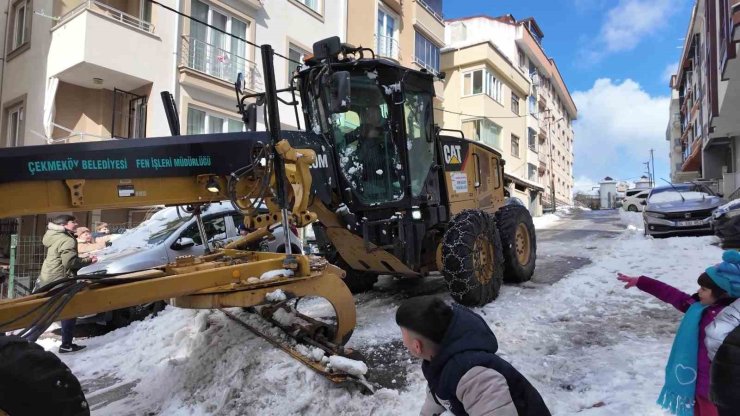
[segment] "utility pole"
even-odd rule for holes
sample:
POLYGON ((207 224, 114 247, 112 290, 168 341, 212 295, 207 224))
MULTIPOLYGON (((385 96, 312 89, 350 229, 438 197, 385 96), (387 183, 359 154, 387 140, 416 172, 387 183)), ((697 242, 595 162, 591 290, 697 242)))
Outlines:
POLYGON ((654 187, 653 183, 653 179, 650 167, 650 161, 646 161, 648 162, 643 162, 643 165, 646 165, 646 169, 647 169, 645 173, 648 175, 649 183, 651 188, 654 187))
POLYGON ((655 187, 655 172, 654 153, 654 149, 650 148, 651 160, 652 171, 651 180, 651 188, 654 187, 655 187))

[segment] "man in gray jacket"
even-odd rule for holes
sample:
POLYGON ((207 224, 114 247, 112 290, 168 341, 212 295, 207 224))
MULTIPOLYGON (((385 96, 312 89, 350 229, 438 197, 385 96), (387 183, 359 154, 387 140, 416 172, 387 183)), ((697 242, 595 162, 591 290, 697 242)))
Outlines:
MULTIPOLYGON (((48 224, 47 229, 42 241, 47 250, 47 254, 42 266, 36 289, 45 290, 49 284, 63 279, 74 278, 78 270, 97 261, 95 256, 80 258, 78 254, 77 240, 74 233, 78 226, 75 216, 68 215, 59 215, 48 224)), ((62 343, 59 349, 59 353, 75 352, 86 347, 72 343, 76 318, 61 321, 62 343)))
POLYGON ((720 312, 711 324, 707 326, 705 341, 709 356, 712 361, 710 395, 717 408, 720 416, 726 416, 737 415, 740 408, 740 358, 740 298, 720 312))
POLYGON ((423 359, 422 370, 428 384, 427 399, 421 410, 421 416, 438 415, 447 411, 456 415, 517 416, 549 416, 550 412, 538 392, 525 377, 504 360, 496 355, 497 340, 490 328, 481 317, 465 307, 455 304, 450 306, 438 297, 425 296, 405 300, 397 310, 396 321, 401 328, 403 343, 413 356, 423 359))

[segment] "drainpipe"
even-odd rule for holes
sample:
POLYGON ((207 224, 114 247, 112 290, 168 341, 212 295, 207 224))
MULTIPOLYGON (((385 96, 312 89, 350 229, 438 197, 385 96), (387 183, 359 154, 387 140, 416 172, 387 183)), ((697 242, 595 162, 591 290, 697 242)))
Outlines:
MULTIPOLYGON (((178 119, 183 120, 186 115, 181 112, 183 111, 180 107, 180 89, 178 79, 179 79, 178 72, 178 65, 182 52, 179 44, 181 35, 182 25, 182 17, 176 14, 177 18, 176 29, 174 35, 174 66, 173 70, 174 72, 173 83, 174 101, 180 113, 178 119)), ((180 9, 180 0, 175 0, 175 9, 179 11, 180 9)))
POLYGON ((1 62, 0 67, 0 108, 2 108, 3 89, 4 83, 6 57, 6 52, 7 44, 9 39, 9 24, 11 3, 9 0, 5 13, 6 19, 5 23, 5 27, 2 29, 5 33, 5 38, 2 47, 2 54, 0 57, 1 62))

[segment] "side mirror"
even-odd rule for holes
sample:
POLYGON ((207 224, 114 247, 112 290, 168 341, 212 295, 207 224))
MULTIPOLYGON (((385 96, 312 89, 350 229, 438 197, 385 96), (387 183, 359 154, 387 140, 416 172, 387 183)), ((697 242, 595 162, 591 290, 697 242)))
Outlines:
POLYGON ((328 83, 329 87, 330 97, 328 97, 330 113, 344 113, 348 111, 351 105, 350 74, 348 71, 340 71, 332 73, 328 83))
POLYGON ((256 131, 257 121, 257 108, 259 106, 255 103, 249 103, 247 106, 242 118, 245 124, 247 131, 256 131))
POLYGON ((237 75, 237 78, 234 84, 235 88, 236 91, 239 92, 243 91, 243 79, 244 81, 243 73, 239 72, 237 75))
POLYGON ((172 247, 173 250, 180 250, 191 247, 195 246, 195 241, 191 238, 185 237, 181 237, 176 240, 172 247))

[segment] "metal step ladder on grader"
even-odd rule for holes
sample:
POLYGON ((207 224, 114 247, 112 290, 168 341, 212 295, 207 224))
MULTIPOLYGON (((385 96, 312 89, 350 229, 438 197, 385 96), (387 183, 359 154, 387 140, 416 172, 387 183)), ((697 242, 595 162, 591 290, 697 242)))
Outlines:
MULTIPOLYGON (((183 257, 154 269, 129 274, 73 276, 38 289, 31 296, 0 301, 0 332, 17 331, 20 336, 0 336, 0 361, 15 365, 0 365, 0 409, 10 414, 53 408, 55 414, 87 414, 84 395, 77 380, 57 358, 33 343, 54 321, 163 300, 176 307, 205 309, 250 308, 299 342, 333 355, 354 357, 345 346, 355 328, 356 314, 352 293, 371 288, 380 274, 413 279, 441 271, 455 300, 466 305, 484 305, 497 297, 504 278, 518 282, 529 280, 535 267, 536 240, 531 218, 524 206, 506 203, 503 160, 497 151, 479 142, 466 140, 460 131, 444 136, 433 120, 434 75, 376 57, 370 49, 343 44, 335 37, 314 43, 313 52, 285 89, 276 89, 271 45, 261 45, 265 93, 242 95, 241 76, 235 82, 238 107, 248 132, 180 136, 177 112, 167 94, 163 95, 173 137, 165 137, 0 149, 0 217, 156 205, 191 205, 204 243, 208 246, 199 207, 215 201, 228 200, 244 214, 246 227, 257 230, 222 248, 210 247, 202 257, 183 257), (284 254, 244 250, 278 224, 289 230, 289 223, 298 227, 313 226, 322 256, 292 253, 287 240, 284 254), (303 297, 324 297, 335 309, 334 319, 317 319, 297 313, 293 302, 303 297), (280 130, 279 101, 295 107, 297 131, 280 130), (10 393, 23 390, 49 393, 48 408, 10 393), (263 108, 267 132, 254 131, 259 107, 263 108), (275 318, 278 310, 297 316, 288 325, 275 318), (268 300, 280 289, 287 297, 275 303, 268 300), (55 377, 67 386, 52 393, 55 377), (302 107, 304 130, 300 129, 298 106, 302 107), (260 214, 257 207, 266 205, 270 213, 260 214), (290 100, 278 97, 290 93, 290 100)), ((304 357, 284 339, 276 339, 225 310, 225 314, 336 383, 357 382, 372 390, 372 386, 357 375, 325 368, 326 359, 304 357)))

